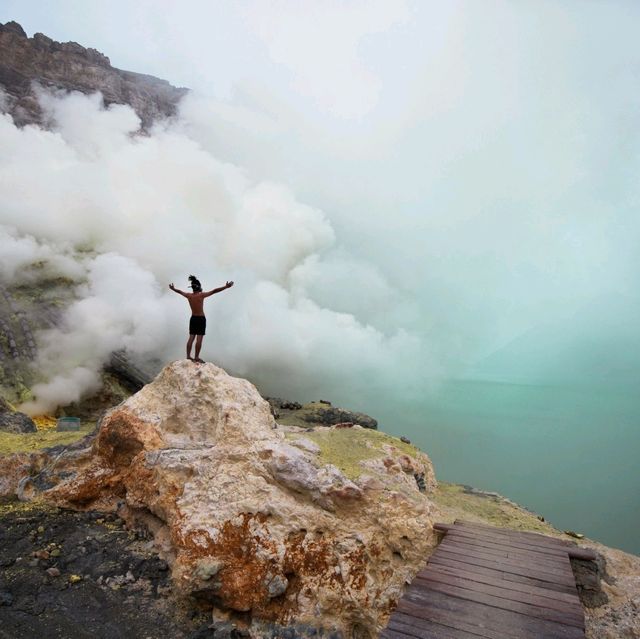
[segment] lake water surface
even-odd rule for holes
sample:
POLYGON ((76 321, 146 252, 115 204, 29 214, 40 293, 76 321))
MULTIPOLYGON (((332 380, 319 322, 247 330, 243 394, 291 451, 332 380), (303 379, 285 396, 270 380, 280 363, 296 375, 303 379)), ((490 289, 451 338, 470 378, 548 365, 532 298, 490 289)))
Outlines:
POLYGON ((526 385, 478 381, 451 381, 428 399, 391 411, 387 403, 370 412, 379 419, 381 429, 397 435, 405 435, 431 456, 439 479, 497 492, 542 515, 557 528, 579 531, 603 543, 640 555, 640 396, 634 389, 526 385))

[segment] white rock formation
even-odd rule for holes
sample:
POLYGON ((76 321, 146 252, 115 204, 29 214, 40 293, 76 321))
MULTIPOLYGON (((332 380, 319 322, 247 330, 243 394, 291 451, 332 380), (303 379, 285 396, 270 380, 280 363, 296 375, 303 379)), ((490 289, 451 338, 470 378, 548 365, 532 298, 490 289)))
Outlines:
POLYGON ((157 546, 172 565, 172 576, 181 591, 210 599, 217 611, 248 618, 255 637, 267 623, 323 628, 346 637, 376 637, 405 586, 420 568, 434 543, 428 496, 419 491, 414 475, 424 474, 427 492, 435 485, 430 460, 417 449, 382 433, 357 427, 301 429, 276 425, 268 404, 248 381, 234 378, 212 364, 199 365, 185 360, 169 364, 153 382, 104 417, 92 449, 75 456, 63 469, 75 473, 42 494, 60 505, 120 509, 127 517, 142 520, 152 529, 157 546))

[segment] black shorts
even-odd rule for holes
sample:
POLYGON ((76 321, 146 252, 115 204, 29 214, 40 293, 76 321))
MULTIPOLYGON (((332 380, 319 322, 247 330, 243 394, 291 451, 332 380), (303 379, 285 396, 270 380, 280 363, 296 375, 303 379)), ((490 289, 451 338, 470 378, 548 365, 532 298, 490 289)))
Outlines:
POLYGON ((206 329, 206 316, 191 316, 189 326, 189 335, 205 335, 206 329))

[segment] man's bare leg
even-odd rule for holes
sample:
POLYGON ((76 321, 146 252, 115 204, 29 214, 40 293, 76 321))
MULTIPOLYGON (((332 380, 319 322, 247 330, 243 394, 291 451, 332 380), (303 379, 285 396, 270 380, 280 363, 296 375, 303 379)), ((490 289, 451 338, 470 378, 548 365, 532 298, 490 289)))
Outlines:
POLYGON ((202 344, 203 336, 201 335, 197 335, 196 341, 195 352, 195 356, 194 361, 201 363, 203 363, 203 359, 202 361, 199 356, 202 344))
POLYGON ((191 351, 195 336, 196 335, 190 335, 187 344, 186 349, 187 359, 192 359, 191 356, 191 351))

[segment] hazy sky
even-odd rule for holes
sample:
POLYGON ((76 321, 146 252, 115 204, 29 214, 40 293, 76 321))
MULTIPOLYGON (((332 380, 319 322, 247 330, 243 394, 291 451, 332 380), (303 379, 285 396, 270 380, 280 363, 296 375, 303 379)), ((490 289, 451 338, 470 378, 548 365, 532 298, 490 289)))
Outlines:
POLYGON ((382 1, 126 2, 1 0, 0 21, 18 20, 30 35, 39 30, 60 41, 73 40, 107 53, 114 66, 152 74, 195 90, 182 109, 181 133, 220 160, 238 166, 249 181, 271 180, 286 186, 300 203, 323 212, 334 240, 304 265, 306 294, 323 308, 350 314, 389 337, 400 328, 421 341, 435 360, 424 365, 457 372, 529 328, 575 314, 603 299, 615 300, 612 315, 638 305, 639 235, 638 143, 640 95, 640 3, 605 1, 382 1))

